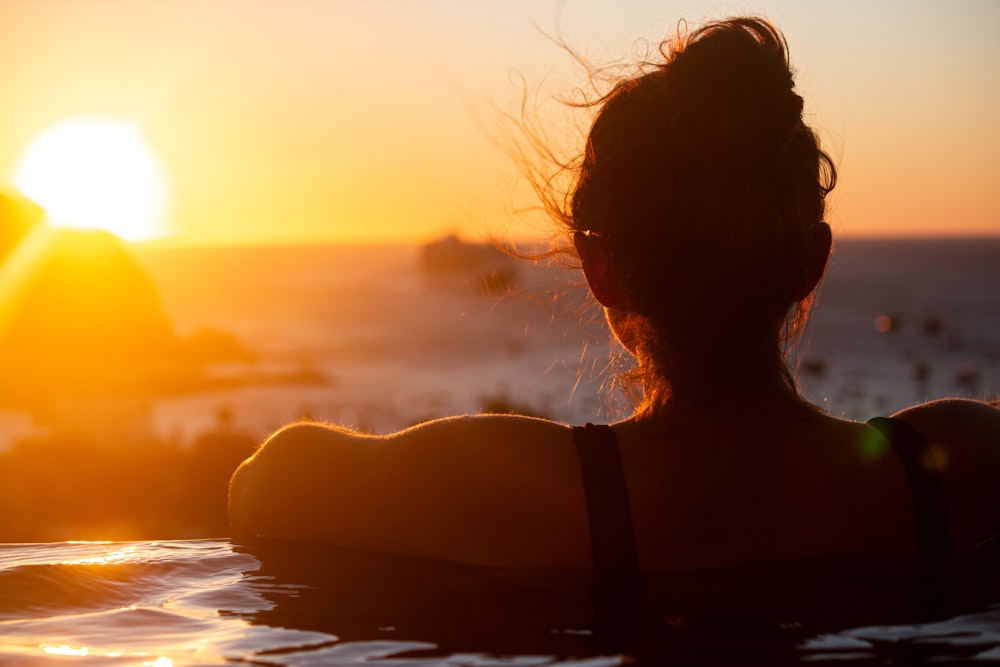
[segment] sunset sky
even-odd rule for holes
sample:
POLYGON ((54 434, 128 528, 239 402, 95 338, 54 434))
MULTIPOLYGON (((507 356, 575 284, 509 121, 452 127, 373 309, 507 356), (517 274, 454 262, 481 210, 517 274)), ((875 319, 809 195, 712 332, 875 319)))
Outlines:
POLYGON ((449 231, 522 235, 526 229, 507 215, 517 205, 512 164, 475 123, 476 112, 489 124, 492 105, 512 111, 520 99, 514 72, 554 93, 565 91, 582 76, 544 33, 556 34, 598 65, 629 55, 638 37, 656 41, 685 17, 692 23, 747 11, 771 17, 786 34, 808 114, 842 172, 830 219, 840 237, 910 234, 1000 234, 1000 39, 1000 3, 991 0, 812 2, 781 0, 734 3, 620 0, 413 0, 220 0, 210 1, 0 0, 0 184, 8 184, 28 144, 49 126, 78 115, 117 118, 136 125, 161 163, 168 182, 165 219, 169 233, 186 242, 211 243, 298 241, 400 242, 428 240, 449 231))

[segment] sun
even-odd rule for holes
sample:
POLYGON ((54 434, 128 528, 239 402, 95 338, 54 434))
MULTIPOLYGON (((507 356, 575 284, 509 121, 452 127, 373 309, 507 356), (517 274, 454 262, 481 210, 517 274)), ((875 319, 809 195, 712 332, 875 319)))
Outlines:
POLYGON ((12 185, 46 210, 48 220, 53 226, 107 230, 128 241, 142 241, 166 235, 167 179, 163 165, 139 128, 128 121, 113 118, 80 116, 67 119, 44 130, 29 144, 15 167, 12 185))

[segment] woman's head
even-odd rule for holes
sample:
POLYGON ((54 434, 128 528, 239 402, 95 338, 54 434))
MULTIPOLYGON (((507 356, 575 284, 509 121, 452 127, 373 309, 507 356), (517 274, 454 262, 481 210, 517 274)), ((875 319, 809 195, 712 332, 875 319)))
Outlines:
POLYGON ((825 197, 835 184, 835 169, 802 117, 802 99, 795 92, 784 39, 774 27, 759 18, 738 18, 708 24, 688 36, 661 44, 662 61, 645 64, 638 75, 621 81, 599 101, 564 219, 581 244, 599 244, 609 259, 620 301, 608 312, 613 325, 638 358, 649 400, 661 399, 682 384, 706 396, 723 392, 736 376, 759 383, 761 373, 779 374, 776 378, 793 388, 781 356, 780 342, 799 329, 830 249, 828 230, 823 223, 825 197))

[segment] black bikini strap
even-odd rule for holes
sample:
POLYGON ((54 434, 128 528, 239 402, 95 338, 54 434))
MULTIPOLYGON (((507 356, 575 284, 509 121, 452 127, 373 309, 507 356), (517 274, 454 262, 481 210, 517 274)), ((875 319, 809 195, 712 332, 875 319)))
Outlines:
POLYGON ((639 600, 639 566, 625 478, 614 432, 609 426, 588 424, 583 427, 574 427, 573 436, 580 464, 587 506, 593 557, 593 595, 599 617, 617 617, 618 622, 637 613, 639 600))
POLYGON ((909 424, 898 418, 876 417, 867 422, 879 431, 889 440, 901 461, 908 478, 914 503, 917 537, 918 574, 923 584, 935 589, 943 585, 948 567, 950 544, 947 509, 941 476, 926 438, 909 424))

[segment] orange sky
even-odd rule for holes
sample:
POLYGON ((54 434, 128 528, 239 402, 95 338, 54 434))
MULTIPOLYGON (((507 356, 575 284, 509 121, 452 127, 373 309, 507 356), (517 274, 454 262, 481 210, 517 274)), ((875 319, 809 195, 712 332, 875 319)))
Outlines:
POLYGON ((16 161, 33 136, 57 121, 76 115, 107 115, 137 122, 160 155, 172 182, 169 224, 179 239, 200 243, 308 240, 365 241, 424 240, 448 231, 521 233, 506 215, 513 172, 506 158, 477 128, 467 107, 489 97, 511 109, 518 98, 509 73, 520 70, 530 82, 580 81, 563 54, 536 29, 562 33, 567 42, 598 63, 629 52, 635 38, 658 39, 682 17, 694 21, 750 10, 770 17, 786 32, 807 109, 842 172, 831 219, 840 237, 893 234, 1000 234, 1000 88, 996 73, 1000 68, 1000 4, 989 0, 842 2, 759 1, 754 3, 549 1, 226 0, 172 2, 0 0, 0 182, 8 182, 16 161))

